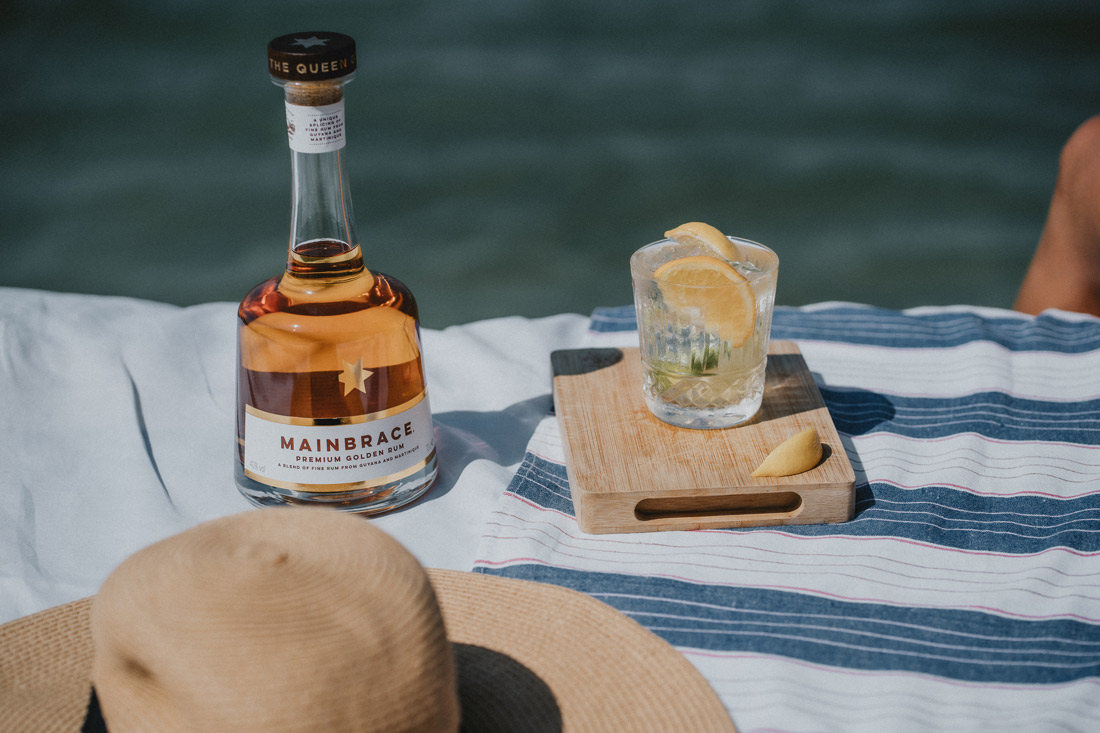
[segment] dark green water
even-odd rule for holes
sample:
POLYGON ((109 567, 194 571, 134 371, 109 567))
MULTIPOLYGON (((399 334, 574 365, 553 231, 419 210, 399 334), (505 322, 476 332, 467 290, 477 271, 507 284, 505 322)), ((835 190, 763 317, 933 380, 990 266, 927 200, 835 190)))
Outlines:
POLYGON ((510 0, 272 3, 199 0, 15 2, 0 8, 0 52, 6 63, 0 112, 0 285, 127 295, 182 304, 238 299, 249 287, 282 268, 288 227, 289 167, 280 90, 266 79, 265 45, 275 35, 316 28, 344 31, 358 39, 360 72, 348 90, 347 124, 357 218, 370 265, 396 275, 413 287, 429 328, 508 314, 536 316, 630 302, 627 259, 632 251, 683 220, 702 220, 771 246, 781 255, 778 302, 791 305, 839 298, 891 307, 962 302, 1008 307, 1042 226, 1062 143, 1078 123, 1100 110, 1100 2, 602 2, 510 0))

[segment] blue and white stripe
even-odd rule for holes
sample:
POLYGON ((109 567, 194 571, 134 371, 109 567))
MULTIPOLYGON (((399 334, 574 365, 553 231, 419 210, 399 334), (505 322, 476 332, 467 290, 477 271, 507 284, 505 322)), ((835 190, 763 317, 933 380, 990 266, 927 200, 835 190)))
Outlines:
MULTIPOLYGON (((949 308, 895 312, 847 304, 778 309, 772 338, 796 339, 821 391, 857 476, 856 517, 843 524, 594 536, 576 527, 557 421, 548 415, 530 442, 524 459, 483 533, 476 570, 567 585, 606 601, 678 647, 708 677, 741 730, 1100 730, 1100 494, 1100 320, 1055 313, 1033 318, 1005 311, 949 308)), ((597 310, 587 345, 629 345, 637 341, 632 308, 597 310)))
MULTIPOLYGON (((772 337, 777 339, 838 341, 846 343, 906 348, 944 348, 977 341, 993 343, 1015 351, 1045 351, 1057 353, 1081 353, 1100 349, 1100 330, 1094 320, 1045 314, 1032 318, 1021 318, 1018 314, 1005 312, 996 315, 984 314, 976 309, 917 309, 908 313, 855 304, 824 304, 816 307, 798 308, 777 306, 774 313, 772 337)), ((598 309, 592 316, 592 332, 603 333, 637 330, 632 306, 598 309)))

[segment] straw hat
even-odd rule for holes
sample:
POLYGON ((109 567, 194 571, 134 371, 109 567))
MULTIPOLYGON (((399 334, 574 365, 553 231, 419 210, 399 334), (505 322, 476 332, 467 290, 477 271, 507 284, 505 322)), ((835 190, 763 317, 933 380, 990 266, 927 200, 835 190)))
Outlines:
POLYGON ((109 576, 96 597, 66 604, 0 626, 0 730, 74 730, 97 717, 96 698, 110 732, 138 730, 447 731, 462 730, 733 731, 727 712, 703 677, 678 651, 612 608, 584 594, 551 585, 456 571, 426 570, 400 544, 364 518, 318 509, 258 509, 208 522, 144 549, 125 561, 109 576))

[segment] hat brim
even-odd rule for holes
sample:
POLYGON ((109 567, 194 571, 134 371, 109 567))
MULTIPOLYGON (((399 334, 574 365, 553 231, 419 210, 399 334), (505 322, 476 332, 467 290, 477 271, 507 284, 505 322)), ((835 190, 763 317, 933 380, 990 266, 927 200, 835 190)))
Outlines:
MULTIPOLYGON (((608 605, 584 594, 554 585, 467 572, 433 569, 428 571, 456 657, 464 730, 529 730, 734 731, 734 727, 722 703, 702 675, 672 646, 608 605)), ((93 648, 89 623, 92 598, 86 598, 0 625, 0 730, 79 730, 85 717, 91 683, 93 648)))

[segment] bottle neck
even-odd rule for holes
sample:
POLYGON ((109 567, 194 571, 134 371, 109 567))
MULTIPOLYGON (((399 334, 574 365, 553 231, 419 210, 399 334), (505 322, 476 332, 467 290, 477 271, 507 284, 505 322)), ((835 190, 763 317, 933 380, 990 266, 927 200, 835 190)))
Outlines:
POLYGON ((344 143, 343 79, 307 84, 284 83, 289 140, 291 149, 292 203, 287 269, 288 273, 305 276, 333 276, 361 270, 363 266, 355 224, 344 143))

